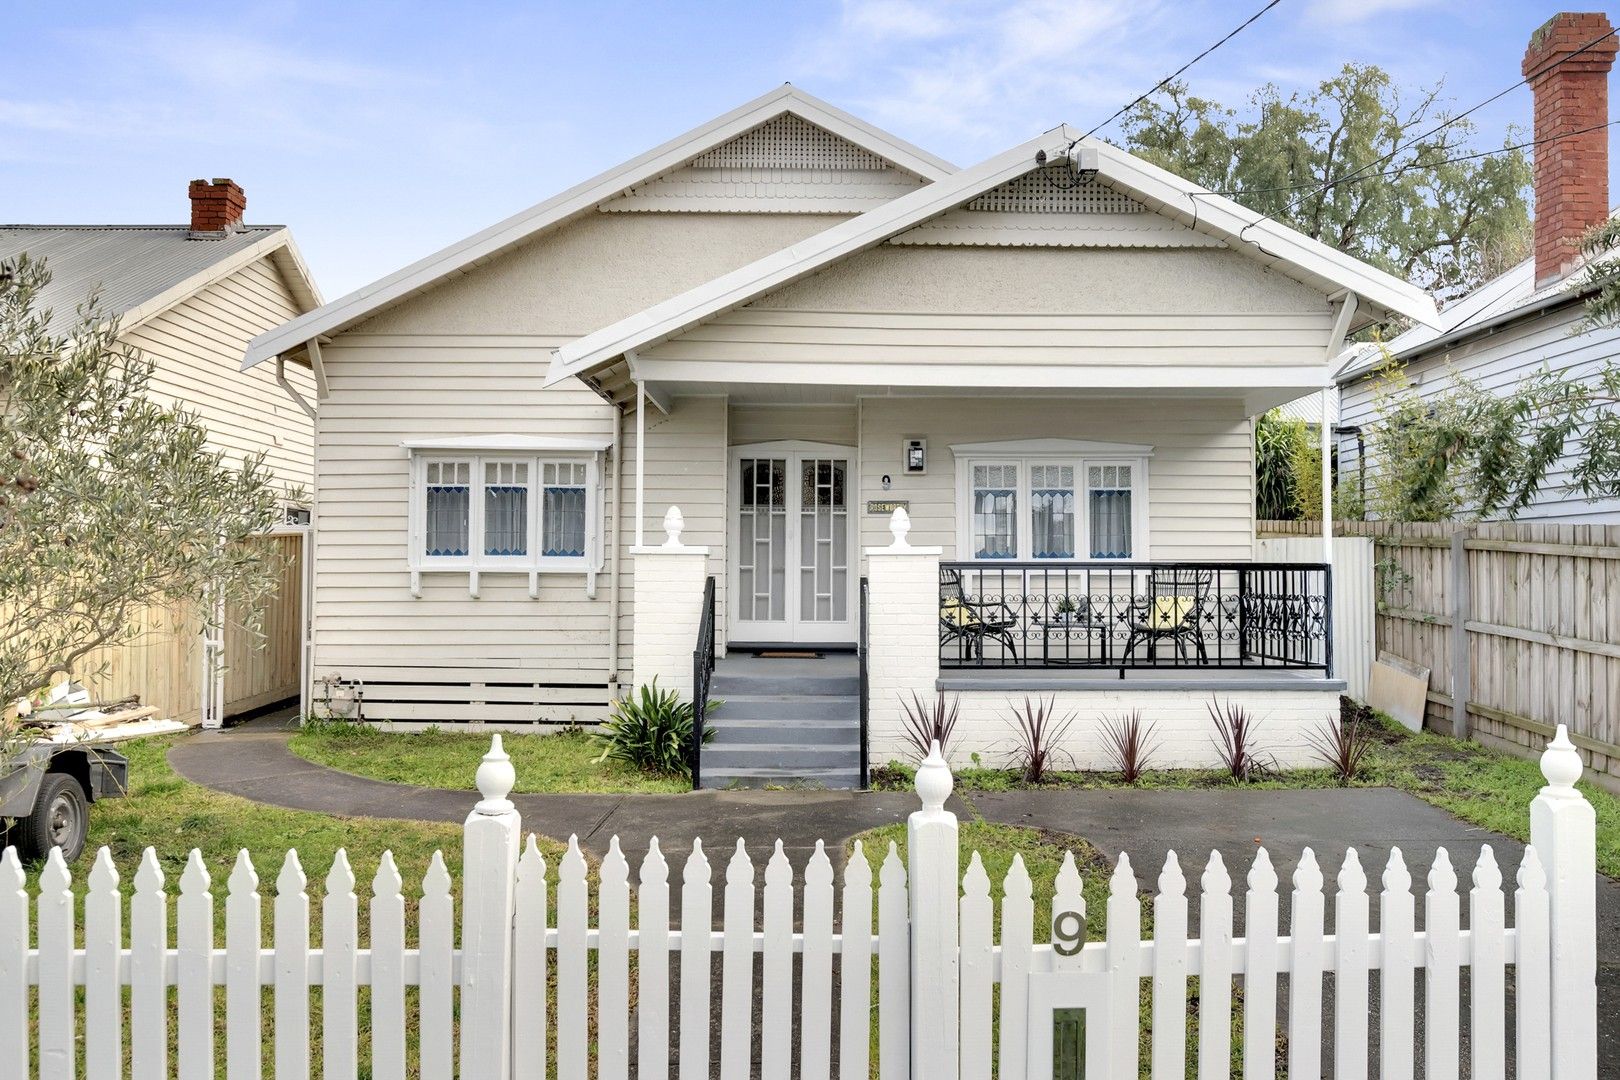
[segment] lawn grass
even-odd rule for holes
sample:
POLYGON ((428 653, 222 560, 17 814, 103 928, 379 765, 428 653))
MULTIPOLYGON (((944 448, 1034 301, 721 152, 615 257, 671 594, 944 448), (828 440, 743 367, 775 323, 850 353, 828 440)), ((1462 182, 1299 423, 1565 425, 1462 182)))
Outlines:
MULTIPOLYGON (((1429 732, 1412 733, 1376 713, 1360 722, 1372 724, 1375 741, 1351 787, 1392 787, 1410 793, 1470 823, 1525 841, 1529 839, 1529 804, 1544 782, 1537 761, 1510 756, 1480 745, 1429 732)), ((1597 868, 1607 876, 1620 878, 1620 797, 1587 781, 1577 786, 1597 812, 1597 868)), ((1217 770, 1150 771, 1134 786, 1149 790, 1232 788, 1232 778, 1217 770)), ((955 771, 958 792, 1019 790, 1032 788, 1013 770, 973 767, 955 771)), ((1325 789, 1340 786, 1326 768, 1281 771, 1242 786, 1257 790, 1325 789)), ((1057 789, 1117 789, 1129 787, 1115 772, 1055 772, 1039 787, 1057 789)), ((873 787, 909 791, 913 769, 907 764, 893 763, 873 772, 873 787)))
MULTIPOLYGON (((318 764, 373 779, 436 788, 471 791, 478 762, 491 746, 489 734, 432 731, 405 733, 363 724, 324 723, 295 731, 289 745, 293 753, 318 764)), ((691 790, 686 778, 647 773, 620 761, 597 762, 603 747, 590 736, 576 729, 549 734, 505 734, 502 742, 516 769, 516 793, 671 793, 691 790)))

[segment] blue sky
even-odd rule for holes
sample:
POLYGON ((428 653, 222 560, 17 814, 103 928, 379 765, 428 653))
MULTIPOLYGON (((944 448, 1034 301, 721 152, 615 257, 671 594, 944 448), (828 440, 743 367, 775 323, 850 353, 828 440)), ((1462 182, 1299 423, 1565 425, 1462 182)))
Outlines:
MULTIPOLYGON (((1063 121, 1087 129, 1242 21, 1262 0, 1013 0, 997 4, 919 0, 776 3, 394 3, 329 0, 194 4, 83 1, 9 6, 0 54, 7 77, 0 93, 0 219, 16 222, 180 222, 186 218, 185 183, 192 177, 232 176, 248 190, 250 223, 289 223, 328 298, 343 294, 788 80, 960 164, 969 164, 1063 121)), ((1196 92, 1234 103, 1268 80, 1290 88, 1310 86, 1351 60, 1379 63, 1412 88, 1441 81, 1459 105, 1467 106, 1516 81, 1528 33, 1560 8, 1511 0, 1287 0, 1187 75, 1196 92)), ((1522 88, 1479 116, 1482 144, 1499 145, 1509 125, 1530 123, 1530 91, 1522 88)))

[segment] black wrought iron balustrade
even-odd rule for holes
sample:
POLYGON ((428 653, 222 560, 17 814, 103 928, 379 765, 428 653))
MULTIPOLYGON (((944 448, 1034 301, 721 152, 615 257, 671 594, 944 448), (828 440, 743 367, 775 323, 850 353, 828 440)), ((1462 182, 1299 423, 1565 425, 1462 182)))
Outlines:
POLYGON ((939 587, 940 665, 947 668, 1293 668, 1332 671, 1331 574, 1326 564, 1231 562, 1066 562, 942 562, 939 587))

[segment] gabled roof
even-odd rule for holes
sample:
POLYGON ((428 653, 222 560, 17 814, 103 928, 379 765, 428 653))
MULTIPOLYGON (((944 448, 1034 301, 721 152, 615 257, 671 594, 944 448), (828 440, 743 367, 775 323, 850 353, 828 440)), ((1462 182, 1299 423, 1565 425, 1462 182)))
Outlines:
POLYGON ((792 113, 927 180, 936 181, 955 172, 954 165, 787 84, 676 138, 396 272, 252 340, 243 363, 244 368, 298 348, 311 339, 340 332, 391 305, 427 289, 454 274, 466 272, 632 188, 690 162, 697 157, 783 114, 792 113))
POLYGON ((51 309, 50 330, 61 333, 76 322, 76 308, 97 290, 103 316, 120 318, 122 330, 128 330, 240 268, 268 255, 277 262, 302 310, 319 307, 320 296, 285 226, 247 226, 221 237, 193 238, 186 225, 0 225, 0 261, 26 253, 45 262, 52 279, 38 298, 38 307, 51 309))
POLYGON ((1397 313, 1427 324, 1438 318, 1431 298, 1420 289, 1117 148, 1095 140, 1081 140, 1064 125, 1037 138, 828 229, 801 242, 567 344, 554 352, 548 383, 587 373, 632 351, 658 344, 703 322, 807 276, 832 263, 872 247, 963 204, 1066 153, 1082 155, 1108 186, 1189 227, 1210 235, 1328 294, 1351 292, 1358 296, 1360 317, 1366 322, 1381 312, 1397 313))

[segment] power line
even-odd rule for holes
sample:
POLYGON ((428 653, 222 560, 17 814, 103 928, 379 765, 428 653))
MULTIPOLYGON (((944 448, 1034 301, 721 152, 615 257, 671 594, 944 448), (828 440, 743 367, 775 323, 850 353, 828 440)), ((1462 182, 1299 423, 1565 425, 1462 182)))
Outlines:
POLYGON ((1324 192, 1340 185, 1368 180, 1399 176, 1411 171, 1440 168, 1445 165, 1490 157, 1538 146, 1579 135, 1620 125, 1620 119, 1566 132, 1536 140, 1531 140, 1491 150, 1460 155, 1427 162, 1415 162, 1392 169, 1363 175, 1349 174, 1320 184, 1314 181, 1307 183, 1256 188, 1228 189, 1192 192, 1191 196, 1221 196, 1230 197, 1312 189, 1324 192))
POLYGON ((1095 126, 1070 144, 1070 148, 1080 141, 1089 137, 1163 88, 1200 61, 1218 49, 1279 4, 1282 0, 1271 0, 1242 23, 1151 88, 1095 126))
MULTIPOLYGON (((1620 28, 1614 28, 1525 76, 1518 81, 1458 114, 1447 119, 1424 133, 1395 147, 1388 153, 1344 175, 1325 182, 1316 187, 1319 192, 1354 178, 1369 169, 1388 162, 1401 152, 1449 127, 1566 62, 1588 51, 1620 32, 1620 28)), ((1246 240, 1246 233, 1252 228, 1283 213, 1290 211, 1302 200, 1302 196, 1289 201, 1284 207, 1267 214, 1246 226, 1239 233, 1239 240, 1246 240)))

